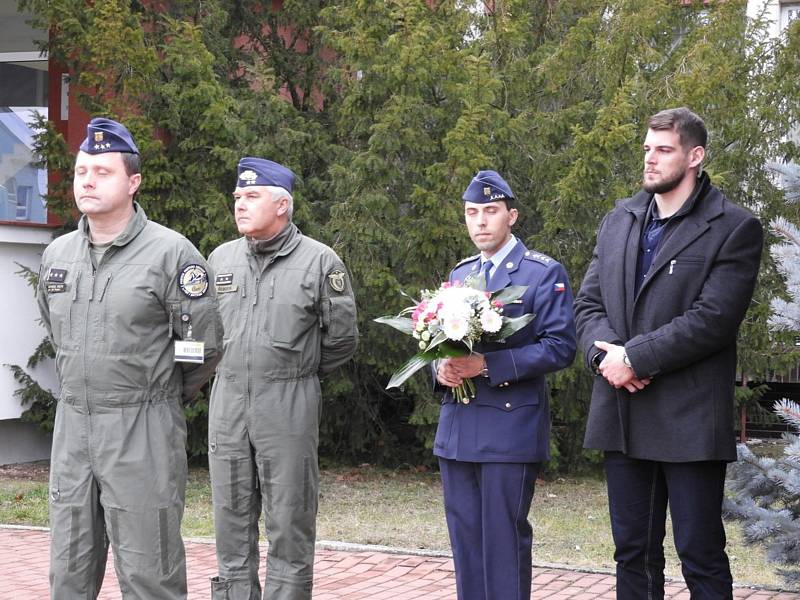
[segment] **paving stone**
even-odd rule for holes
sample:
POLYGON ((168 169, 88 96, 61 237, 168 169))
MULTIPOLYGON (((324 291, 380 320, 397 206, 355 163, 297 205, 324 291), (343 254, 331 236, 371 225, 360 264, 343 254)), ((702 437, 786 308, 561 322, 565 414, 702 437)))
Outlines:
MULTIPOLYGON (((457 600, 452 559, 363 551, 354 552, 318 549, 315 558, 315 573, 314 600, 457 600)), ((49 533, 45 531, 0 526, 0 562, 3 566, 0 578, 0 600, 44 600, 48 599, 49 533)), ((615 576, 605 573, 587 573, 565 569, 535 567, 532 598, 552 600, 614 600, 615 576)), ((215 544, 200 540, 188 540, 186 544, 189 598, 193 600, 208 600, 210 596, 209 578, 216 573, 215 544)), ((749 588, 738 588, 733 595, 738 600, 800 600, 800 594, 749 588)), ((98 600, 120 600, 121 596, 110 554, 106 570, 106 577, 98 600)), ((683 582, 669 581, 665 596, 670 600, 688 600, 689 594, 683 582)), ((261 546, 263 564, 267 549, 261 546)), ((265 567, 262 563, 261 576, 263 582, 265 567)))

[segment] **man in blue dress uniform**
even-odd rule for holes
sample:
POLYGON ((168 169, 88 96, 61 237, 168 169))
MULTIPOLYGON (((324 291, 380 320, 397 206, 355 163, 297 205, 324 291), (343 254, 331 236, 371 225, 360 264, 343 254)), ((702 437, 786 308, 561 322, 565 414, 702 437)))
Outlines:
POLYGON ((458 596, 459 600, 529 600, 532 574, 532 528, 527 518, 540 465, 549 458, 550 415, 546 375, 570 365, 577 347, 572 308, 572 294, 564 268, 554 259, 528 249, 510 232, 518 216, 511 187, 496 171, 479 171, 464 192, 466 226, 479 254, 460 262, 452 272, 449 281, 460 281, 483 273, 492 292, 514 284, 528 287, 521 299, 504 307, 504 314, 510 318, 533 312, 535 320, 503 342, 479 344, 470 356, 442 360, 437 367, 437 383, 451 389, 469 378, 475 378, 476 396, 457 403, 450 389, 445 392, 433 452, 439 457, 446 515, 455 565, 458 596))

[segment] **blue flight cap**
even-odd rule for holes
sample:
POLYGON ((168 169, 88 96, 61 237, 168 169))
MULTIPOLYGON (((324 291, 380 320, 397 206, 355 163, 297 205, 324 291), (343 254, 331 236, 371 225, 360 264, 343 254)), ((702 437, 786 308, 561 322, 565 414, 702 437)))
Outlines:
POLYGON ((289 169, 275 162, 265 159, 253 157, 244 157, 239 161, 237 169, 238 173, 236 187, 259 186, 274 186, 283 188, 291 193, 295 179, 294 173, 289 169))
POLYGON ((490 170, 484 170, 478 172, 473 178, 467 187, 462 197, 464 201, 483 204, 502 200, 509 201, 514 201, 514 195, 509 185, 496 171, 490 170))
POLYGON ((78 149, 89 154, 98 154, 110 152, 118 152, 139 154, 139 151, 130 133, 125 126, 113 120, 101 117, 94 117, 87 126, 87 135, 78 149))

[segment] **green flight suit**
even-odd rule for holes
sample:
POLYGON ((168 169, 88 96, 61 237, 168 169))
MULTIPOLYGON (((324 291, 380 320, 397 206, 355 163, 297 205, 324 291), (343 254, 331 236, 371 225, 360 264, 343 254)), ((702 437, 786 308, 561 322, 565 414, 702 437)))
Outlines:
POLYGON ((124 231, 116 238, 94 268, 91 260, 87 217, 82 217, 77 230, 54 240, 44 251, 37 294, 41 314, 56 352, 56 366, 61 388, 54 427, 50 476, 51 596, 54 600, 95 599, 101 588, 110 539, 122 595, 127 599, 185 599, 187 595, 185 554, 180 529, 184 506, 187 465, 185 443, 187 432, 182 402, 192 400, 214 370, 221 353, 222 326, 203 257, 186 238, 149 220, 136 202, 134 215, 124 231), (174 362, 174 340, 188 338, 190 325, 192 339, 204 342, 204 363, 174 362))
POLYGON ((244 237, 220 246, 210 255, 225 331, 225 352, 213 385, 209 418, 209 456, 214 508, 219 576, 212 579, 212 600, 260 600, 258 526, 263 505, 269 546, 264 597, 270 600, 306 600, 311 598, 319 477, 317 454, 320 407, 320 376, 349 360, 355 351, 358 338, 355 303, 344 265, 330 248, 305 236, 291 223, 289 235, 278 251, 262 263, 251 251, 244 237))

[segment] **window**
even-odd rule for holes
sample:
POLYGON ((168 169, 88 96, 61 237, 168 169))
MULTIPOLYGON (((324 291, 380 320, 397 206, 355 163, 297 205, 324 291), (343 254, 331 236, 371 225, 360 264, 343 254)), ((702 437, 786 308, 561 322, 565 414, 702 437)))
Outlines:
POLYGON ((48 96, 48 61, 37 49, 37 41, 47 40, 46 33, 32 29, 29 24, 30 15, 20 11, 16 0, 0 0, 0 221, 22 223, 47 223, 47 212, 44 198, 47 191, 47 172, 36 165, 36 158, 33 152, 33 119, 37 113, 47 116, 48 96))
POLYGON ((35 165, 37 159, 33 151, 33 122, 37 113, 47 117, 47 61, 42 59, 38 52, 9 52, 0 54, 0 221, 47 223, 46 197, 47 187, 46 171, 35 165))
POLYGON ((790 24, 800 17, 800 2, 794 2, 790 3, 783 3, 781 6, 781 15, 780 20, 781 30, 785 30, 790 24))

